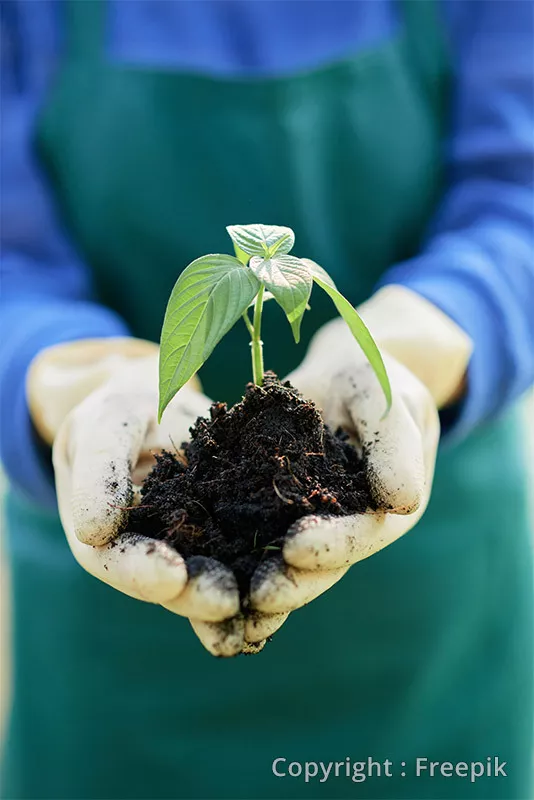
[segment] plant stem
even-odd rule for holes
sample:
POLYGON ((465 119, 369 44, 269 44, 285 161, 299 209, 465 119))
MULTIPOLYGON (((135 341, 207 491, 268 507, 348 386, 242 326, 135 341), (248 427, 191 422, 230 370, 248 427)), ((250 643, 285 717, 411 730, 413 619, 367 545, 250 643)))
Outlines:
POLYGON ((253 381, 258 386, 262 386, 264 374, 263 355, 263 343, 261 339, 261 322, 263 306, 264 288, 262 283, 256 298, 253 321, 253 328, 251 345, 252 353, 253 381))
POLYGON ((244 321, 252 339, 252 338, 254 334, 254 329, 252 323, 251 323, 248 315, 248 311, 245 311, 242 316, 243 316, 244 321))

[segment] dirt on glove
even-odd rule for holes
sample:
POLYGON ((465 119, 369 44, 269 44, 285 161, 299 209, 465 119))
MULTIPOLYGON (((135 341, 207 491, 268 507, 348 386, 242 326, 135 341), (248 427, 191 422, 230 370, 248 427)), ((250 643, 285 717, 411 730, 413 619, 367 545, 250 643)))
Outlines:
POLYGON ((289 382, 281 384, 273 373, 266 373, 263 387, 248 384, 244 399, 229 409, 222 403, 213 403, 209 419, 199 418, 191 430, 191 441, 183 444, 183 453, 163 452, 143 484, 141 505, 130 511, 128 530, 170 543, 186 560, 196 556, 212 557, 229 566, 235 574, 242 598, 248 593, 251 576, 261 561, 279 557, 288 528, 304 515, 349 515, 377 508, 372 499, 364 454, 360 455, 342 430, 334 432, 325 425, 317 408, 302 398, 289 382))

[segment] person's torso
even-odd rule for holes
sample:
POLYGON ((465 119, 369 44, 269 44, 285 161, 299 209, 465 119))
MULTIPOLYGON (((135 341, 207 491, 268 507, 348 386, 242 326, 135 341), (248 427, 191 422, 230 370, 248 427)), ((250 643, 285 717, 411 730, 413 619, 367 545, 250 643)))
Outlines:
MULTIPOLYGON (((349 780, 310 785, 274 777, 272 759, 339 761, 348 755, 409 760, 427 754, 459 760, 501 752, 520 765, 517 686, 526 685, 529 657, 511 660, 529 613, 522 602, 530 583, 521 471, 512 421, 505 419, 458 447, 441 452, 431 506, 421 524, 398 543, 357 566, 327 595, 292 615, 259 657, 219 661, 204 653, 185 622, 160 609, 128 599, 82 573, 70 555, 57 520, 12 497, 9 510, 17 612, 17 652, 26 656, 23 669, 39 669, 25 700, 18 695, 10 742, 13 777, 43 796, 94 796, 139 797, 354 796, 356 785, 349 780), (17 772, 17 749, 54 720, 52 752, 38 758, 35 782, 17 772), (516 607, 517 634, 506 629, 512 605, 516 607), (475 697, 479 712, 472 721, 462 718, 475 697), (496 664, 495 643, 510 666, 496 664), (478 735, 481 724, 489 728, 482 745, 478 735), (90 763, 79 756, 84 750, 94 754, 90 763)), ((262 76, 211 75, 154 64, 136 65, 108 58, 96 5, 72 2, 71 49, 40 121, 39 148, 68 228, 92 269, 99 298, 122 314, 136 335, 157 340, 168 294, 182 267, 205 252, 230 252, 226 224, 260 222, 292 226, 296 234, 295 253, 322 263, 354 303, 367 298, 382 273, 395 262, 415 254, 442 190, 441 147, 445 130, 447 67, 433 2, 408 2, 398 6, 398 24, 390 35, 364 49, 297 73, 262 76)), ((247 331, 235 328, 200 374, 207 392, 219 400, 236 400, 250 376, 247 331)), ((303 357, 308 338, 332 313, 314 294, 298 350, 277 306, 265 304, 266 365, 283 374, 303 357)), ((432 781, 401 779, 372 782, 359 792, 364 797, 428 797, 441 790, 432 781)), ((471 786, 458 781, 457 796, 488 797, 498 790, 488 781, 471 786)))
MULTIPOLYGON (((322 263, 353 302, 365 299, 386 267, 415 253, 441 190, 441 145, 443 136, 447 67, 434 4, 389 5, 391 28, 373 45, 367 45, 325 64, 283 75, 219 75, 180 70, 174 65, 131 63, 106 52, 111 4, 71 3, 69 55, 40 124, 39 143, 71 232, 94 272, 99 297, 122 314, 136 336, 158 339, 166 302, 179 272, 194 258, 209 252, 232 252, 225 225, 255 221, 288 225, 296 232, 295 252, 322 263)), ((249 378, 247 331, 237 326, 225 339, 200 375, 208 392, 223 400, 236 401, 249 378)), ((275 307, 266 307, 264 334, 267 366, 283 374, 297 364, 311 335, 332 313, 326 298, 312 296, 312 313, 304 320, 301 350, 294 347, 275 307)), ((371 31, 376 13, 369 10, 371 31)))

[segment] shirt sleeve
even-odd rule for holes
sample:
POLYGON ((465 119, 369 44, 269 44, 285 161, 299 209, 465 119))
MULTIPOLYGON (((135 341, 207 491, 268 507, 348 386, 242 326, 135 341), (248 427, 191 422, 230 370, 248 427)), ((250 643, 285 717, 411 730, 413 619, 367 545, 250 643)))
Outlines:
POLYGON ((46 53, 52 54, 51 3, 6 3, 0 5, 1 77, 1 240, 0 263, 1 276, 0 359, 0 454, 4 468, 12 484, 42 505, 54 507, 55 501, 52 472, 49 454, 44 455, 34 433, 27 406, 25 391, 26 373, 31 360, 41 349, 58 343, 82 338, 127 335, 126 326, 117 315, 92 300, 89 273, 66 239, 54 214, 51 199, 33 152, 32 141, 36 112, 43 98, 46 73, 51 64, 46 53), (40 38, 33 42, 27 18, 40 38), (32 17, 20 10, 25 5, 32 17))
POLYGON ((534 17, 531 4, 522 0, 451 0, 442 4, 454 61, 452 129, 447 145, 449 186, 421 255, 389 270, 382 282, 402 284, 426 297, 458 323, 472 338, 475 347, 468 369, 467 394, 453 417, 451 436, 462 436, 482 422, 496 415, 530 385, 534 378, 534 204, 533 182, 534 166, 534 68, 532 58, 534 43, 534 17))

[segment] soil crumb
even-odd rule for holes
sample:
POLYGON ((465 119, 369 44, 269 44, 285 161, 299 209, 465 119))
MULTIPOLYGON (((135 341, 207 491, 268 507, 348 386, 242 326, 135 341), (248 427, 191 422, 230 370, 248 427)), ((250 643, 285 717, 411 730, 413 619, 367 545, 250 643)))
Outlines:
POLYGON ((252 574, 260 562, 279 556, 287 529, 300 517, 311 514, 328 515, 347 515, 375 509, 367 476, 365 457, 359 454, 343 431, 333 432, 325 425, 317 408, 305 399, 288 383, 281 384, 273 373, 266 373, 263 388, 248 384, 244 399, 229 409, 222 402, 211 405, 210 419, 199 418, 191 430, 191 441, 183 445, 183 456, 168 451, 158 455, 156 464, 143 484, 141 505, 131 510, 127 530, 169 542, 186 560, 198 555, 212 557, 231 567, 235 574, 242 597, 247 595, 252 574))

